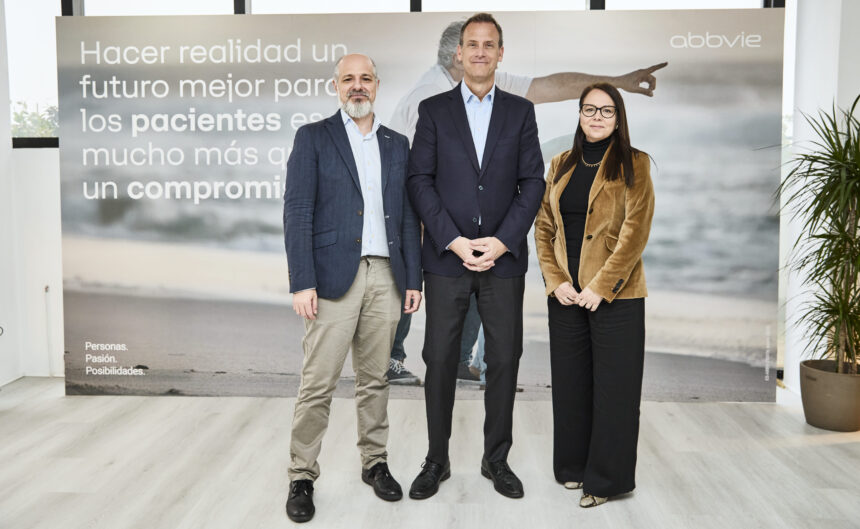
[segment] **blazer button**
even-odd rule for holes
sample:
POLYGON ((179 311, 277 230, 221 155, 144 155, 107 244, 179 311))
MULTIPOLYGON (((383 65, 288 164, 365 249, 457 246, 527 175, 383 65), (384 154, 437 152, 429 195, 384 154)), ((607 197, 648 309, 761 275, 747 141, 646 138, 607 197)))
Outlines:
POLYGON ((362 216, 363 213, 362 210, 358 210, 357 213, 358 216, 362 216))
POLYGON ((356 243, 361 243, 361 239, 359 238, 357 238, 356 241, 356 243))
POLYGON ((483 189, 484 189, 482 185, 479 185, 478 188, 478 190, 483 191, 483 189))
POLYGON ((589 234, 589 235, 586 236, 586 239, 589 240, 593 238, 593 236, 589 234))
POLYGON ((473 223, 477 223, 478 219, 475 217, 473 217, 472 220, 473 223))

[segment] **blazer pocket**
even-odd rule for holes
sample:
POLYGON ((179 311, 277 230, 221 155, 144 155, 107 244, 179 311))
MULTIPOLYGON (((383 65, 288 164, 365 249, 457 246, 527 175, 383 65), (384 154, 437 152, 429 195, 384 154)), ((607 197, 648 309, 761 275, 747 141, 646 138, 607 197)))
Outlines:
POLYGON ((314 249, 332 245, 337 241, 337 233, 335 229, 330 231, 318 233, 313 235, 313 247, 314 249))
POLYGON ((607 234, 605 237, 605 246, 610 252, 614 252, 616 246, 619 239, 615 236, 607 234))

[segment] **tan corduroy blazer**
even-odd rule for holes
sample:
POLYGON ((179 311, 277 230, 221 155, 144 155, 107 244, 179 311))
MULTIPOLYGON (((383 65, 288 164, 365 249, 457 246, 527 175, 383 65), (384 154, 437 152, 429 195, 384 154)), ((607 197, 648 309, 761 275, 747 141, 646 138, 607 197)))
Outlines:
MULTIPOLYGON (((625 184, 623 176, 608 182, 604 177, 605 157, 613 147, 609 146, 589 192, 588 208, 581 252, 578 281, 583 288, 588 287, 609 302, 614 300, 647 297, 647 292, 641 256, 648 239, 654 208, 654 195, 650 172, 650 159, 644 152, 633 156, 634 184, 630 189, 625 184)), ((546 189, 535 223, 535 238, 538 257, 548 296, 552 296, 556 288, 566 281, 573 283, 569 273, 563 222, 559 209, 559 200, 574 171, 575 166, 568 171, 554 184, 556 172, 571 151, 567 151, 553 157, 546 181, 546 189)))

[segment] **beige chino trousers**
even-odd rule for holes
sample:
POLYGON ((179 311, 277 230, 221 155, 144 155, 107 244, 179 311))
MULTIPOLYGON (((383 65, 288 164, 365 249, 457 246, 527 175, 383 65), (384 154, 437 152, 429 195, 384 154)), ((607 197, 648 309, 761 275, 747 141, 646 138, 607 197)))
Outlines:
POLYGON ((348 350, 352 347, 353 369, 355 373, 355 401, 357 410, 358 444, 363 468, 369 468, 387 459, 388 420, 387 411, 389 388, 386 374, 397 325, 401 315, 402 301, 387 258, 362 257, 354 282, 344 296, 333 300, 319 298, 317 320, 305 320, 304 353, 301 383, 293 417, 290 451, 291 461, 288 473, 290 480, 319 478, 320 470, 317 460, 328 423, 331 400, 343 367, 348 350))

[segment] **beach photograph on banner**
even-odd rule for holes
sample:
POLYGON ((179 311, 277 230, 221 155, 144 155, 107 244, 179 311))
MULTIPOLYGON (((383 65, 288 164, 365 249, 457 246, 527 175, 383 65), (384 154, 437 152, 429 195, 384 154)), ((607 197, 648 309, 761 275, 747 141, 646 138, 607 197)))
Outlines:
MULTIPOLYGON (((66 391, 71 394, 295 396, 301 379, 303 322, 292 310, 283 223, 286 165, 297 129, 339 111, 332 80, 337 59, 347 53, 365 53, 375 61, 380 82, 373 110, 384 125, 412 139, 420 101, 458 86, 463 68, 453 60, 463 13, 404 13, 400 14, 116 17, 64 17, 57 19, 66 391)), ((593 82, 607 81, 620 89, 626 107, 632 145, 650 155, 656 204, 649 240, 643 256, 647 285, 644 399, 671 401, 771 401, 775 400, 779 218, 773 195, 779 184, 782 125, 783 10, 508 12, 496 15, 504 30, 504 56, 496 76, 496 87, 534 102, 544 164, 572 146, 582 88, 593 82)), ((524 296, 524 349, 519 369, 519 399, 551 399, 547 302, 532 233, 528 233, 529 263, 524 296)), ((423 379, 424 307, 414 315, 405 345, 407 368, 423 379)), ((352 396, 355 379, 348 361, 335 396, 352 396)), ((391 398, 424 398, 420 386, 392 386, 391 398)), ((457 398, 483 399, 480 384, 460 383, 457 398)), ((476 338, 472 356, 479 365, 483 342, 476 338)))

